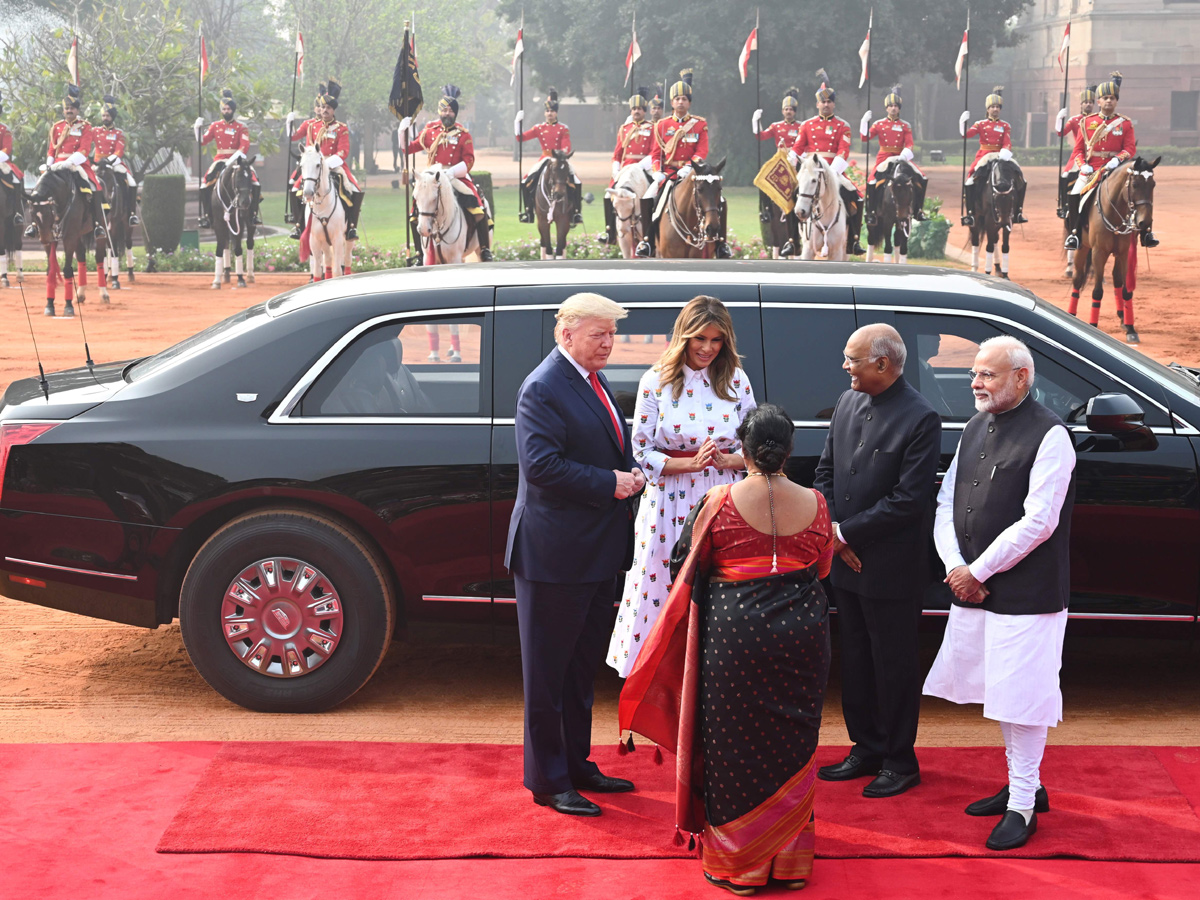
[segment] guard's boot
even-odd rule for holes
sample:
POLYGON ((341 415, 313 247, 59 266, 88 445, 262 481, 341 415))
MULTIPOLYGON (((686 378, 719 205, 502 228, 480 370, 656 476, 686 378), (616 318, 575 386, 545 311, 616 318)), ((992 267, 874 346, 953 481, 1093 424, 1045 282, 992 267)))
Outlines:
POLYGON ((200 198, 201 214, 198 223, 198 228, 206 228, 211 227, 211 185, 201 187, 200 198))
POLYGON ((1069 195, 1067 201, 1067 222, 1068 234, 1064 242, 1064 249, 1068 251, 1075 251, 1081 248, 1077 232, 1079 224, 1079 197, 1075 195, 1069 195))
POLYGON ((495 260, 490 248, 491 234, 491 224, 485 212, 480 212, 475 216, 476 230, 479 246, 479 257, 482 262, 489 262, 495 260))
POLYGON ((1022 178, 1017 187, 1015 194, 1014 203, 1015 208, 1014 215, 1014 222, 1018 224, 1023 224, 1029 222, 1023 213, 1023 205, 1025 198, 1027 184, 1022 178))
POLYGON ((615 207, 613 205, 611 200, 607 196, 604 200, 605 228, 605 232, 597 237, 597 242, 612 246, 617 244, 616 223, 615 207))
POLYGON ((363 192, 359 191, 351 194, 351 201, 347 213, 347 221, 346 240, 358 240, 357 226, 359 219, 364 196, 363 192))
POLYGON ((913 187, 912 218, 918 221, 925 221, 926 217, 924 211, 924 206, 928 184, 927 179, 923 179, 919 176, 914 175, 912 183, 913 187))
POLYGON ((92 210, 94 225, 94 237, 98 239, 107 237, 107 230, 105 226, 106 218, 106 213, 103 195, 99 192, 94 192, 92 196, 92 210))
POLYGON ((523 199, 523 208, 519 215, 519 221, 529 224, 535 221, 535 212, 536 208, 535 193, 535 184, 531 178, 527 178, 521 185, 521 191, 523 199))
POLYGON ((24 216, 19 210, 13 214, 12 221, 14 226, 18 227, 25 223, 24 216))
POLYGON ((966 213, 961 219, 961 225, 968 227, 974 227, 975 223, 974 213, 975 211, 975 188, 974 184, 967 184, 965 187, 965 193, 966 213))
POLYGON ((1065 219, 1067 215, 1067 199, 1070 186, 1070 176, 1061 174, 1058 179, 1058 203, 1056 211, 1057 216, 1061 219, 1065 219))
POLYGON ((571 195, 574 211, 571 215, 571 226, 583 224, 582 211, 582 183, 575 183, 570 186, 571 195))
POLYGON ((875 206, 876 189, 874 181, 868 181, 865 190, 865 206, 864 221, 868 228, 877 224, 877 216, 875 206))
POLYGON ((30 223, 24 231, 23 236, 27 238, 33 238, 38 236, 38 228, 36 223, 30 223))
POLYGON ((716 242, 715 249, 715 256, 719 259, 731 259, 733 255, 727 243, 727 205, 722 198, 722 204, 720 220, 720 239, 716 242))
POLYGON ((1149 247, 1147 248, 1157 247, 1160 243, 1151 230, 1148 229, 1140 232, 1140 242, 1143 247, 1149 247))
POLYGON ((408 266, 419 265, 424 265, 424 257, 422 240, 418 226, 418 217, 415 206, 415 204, 409 218, 409 226, 413 244, 416 250, 414 255, 407 258, 406 262, 408 266))
POLYGON ((787 228, 788 238, 780 249, 780 254, 781 258, 789 258, 794 257, 798 254, 800 246, 799 221, 794 212, 788 212, 784 218, 785 224, 787 228))
POLYGON ((866 252, 860 243, 863 213, 863 202, 856 192, 843 188, 843 198, 847 205, 848 213, 848 231, 846 248, 848 255, 861 255, 866 252))
POLYGON ((641 258, 651 258, 655 253, 656 224, 653 219, 654 208, 658 198, 644 198, 640 201, 641 207, 641 219, 644 224, 645 235, 635 250, 635 256, 641 258))
POLYGON ((253 223, 257 226, 261 226, 263 223, 260 212, 261 206, 261 184, 255 183, 252 190, 252 200, 254 212, 253 215, 253 223))

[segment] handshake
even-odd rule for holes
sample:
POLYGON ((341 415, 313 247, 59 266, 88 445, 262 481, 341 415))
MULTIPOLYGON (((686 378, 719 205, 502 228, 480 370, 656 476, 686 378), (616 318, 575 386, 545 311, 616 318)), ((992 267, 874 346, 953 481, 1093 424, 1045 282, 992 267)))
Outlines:
POLYGON ((612 470, 616 476, 616 487, 614 493, 616 499, 626 499, 638 493, 644 488, 646 481, 645 477, 641 469, 634 469, 628 473, 618 470, 612 470))

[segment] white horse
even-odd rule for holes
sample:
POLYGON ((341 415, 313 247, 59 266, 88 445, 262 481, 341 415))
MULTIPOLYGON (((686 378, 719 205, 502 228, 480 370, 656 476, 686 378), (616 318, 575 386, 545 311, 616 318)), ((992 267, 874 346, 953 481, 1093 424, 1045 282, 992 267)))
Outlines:
POLYGON ((646 172, 638 162, 625 166, 620 170, 612 187, 606 190, 606 196, 612 203, 616 216, 618 242, 623 258, 633 260, 635 248, 645 234, 640 217, 640 209, 641 201, 651 182, 646 172))
POLYGON ((441 264, 462 263, 467 255, 479 251, 479 240, 458 200, 453 176, 441 164, 435 164, 418 175, 414 184, 414 203, 418 216, 417 230, 422 242, 422 254, 426 264, 441 264))
POLYGON ((846 261, 847 211, 840 195, 839 177, 818 153, 809 153, 797 173, 798 195, 794 209, 803 229, 804 245, 799 259, 810 260, 815 259, 819 248, 821 257, 836 261, 846 261))
POLYGON ((324 157, 315 146, 309 146, 301 153, 300 164, 304 201, 308 207, 309 229, 310 273, 314 281, 343 275, 349 269, 354 242, 346 240, 346 215, 336 190, 331 172, 324 157))

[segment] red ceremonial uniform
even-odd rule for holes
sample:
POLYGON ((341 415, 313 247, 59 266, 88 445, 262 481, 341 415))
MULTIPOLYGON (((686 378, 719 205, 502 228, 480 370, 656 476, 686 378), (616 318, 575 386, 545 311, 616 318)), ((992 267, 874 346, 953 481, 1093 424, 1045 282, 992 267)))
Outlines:
POLYGON ((11 131, 2 123, 0 123, 0 150, 11 158, 6 163, 19 180, 24 178, 24 173, 11 159, 13 144, 13 139, 11 131))
POLYGON ((976 122, 967 129, 966 134, 967 138, 978 136, 980 144, 975 157, 968 170, 968 175, 973 175, 977 164, 987 154, 994 153, 1006 148, 1011 148, 1011 126, 1003 120, 987 118, 976 122))
POLYGON ((344 161, 341 170, 347 180, 360 190, 361 188, 350 170, 348 162, 349 152, 349 130, 348 125, 335 121, 329 124, 319 121, 316 126, 309 129, 306 146, 316 146, 323 157, 338 156, 344 161))
MULTIPOLYGON (((215 141, 216 149, 214 160, 207 171, 210 175, 216 163, 226 160, 239 150, 245 155, 249 154, 250 139, 248 130, 244 124, 235 120, 228 122, 222 119, 210 124, 201 139, 202 145, 215 141)), ((257 183, 256 173, 253 180, 257 183)))
POLYGON ((911 150, 914 142, 910 124, 901 119, 882 118, 871 125, 867 134, 863 136, 864 141, 871 139, 877 140, 879 144, 878 152, 869 174, 869 180, 873 180, 880 164, 907 148, 911 150))
POLYGON ((553 124, 545 123, 539 124, 521 134, 518 139, 523 142, 536 138, 540 143, 543 158, 549 157, 553 151, 558 150, 568 153, 572 152, 569 128, 564 124, 557 122, 553 124))
POLYGON ((293 133, 290 140, 294 142, 301 141, 307 145, 310 134, 322 125, 322 120, 318 118, 311 118, 304 120, 300 125, 293 133))
POLYGON ((73 125, 69 125, 65 119, 57 121, 51 128, 47 153, 56 162, 64 161, 76 152, 82 153, 87 158, 79 167, 85 174, 96 190, 102 189, 91 167, 91 155, 93 139, 92 128, 86 120, 77 117, 73 125))
POLYGON ((612 159, 622 167, 638 162, 651 153, 653 144, 654 124, 647 119, 640 123, 630 122, 623 124, 619 130, 612 159))
POLYGON ((1119 115, 1115 115, 1108 119, 1100 114, 1094 114, 1084 118, 1078 131, 1072 158, 1078 157, 1082 162, 1097 170, 1114 158, 1122 162, 1136 156, 1136 140, 1132 122, 1119 115))
POLYGON ((469 174, 475 160, 472 139, 469 133, 457 123, 447 131, 439 120, 432 120, 426 125, 417 138, 408 144, 403 152, 408 153, 427 152, 427 165, 441 164, 446 169, 460 162, 464 163, 469 173, 460 177, 470 188, 481 205, 482 199, 469 174))
POLYGON ((827 163, 831 163, 835 157, 840 156, 848 160, 851 147, 851 132, 849 124, 838 116, 830 116, 827 120, 818 115, 804 121, 800 126, 799 134, 791 148, 797 155, 814 152, 822 156, 827 163))
POLYGON ((777 148, 786 150, 791 148, 799 138, 802 122, 795 120, 790 124, 783 120, 779 120, 761 129, 758 135, 760 141, 774 140, 777 148))
POLYGON ((1079 113, 1066 120, 1061 131, 1055 132, 1062 137, 1066 137, 1070 140, 1073 150, 1063 171, 1068 172, 1078 168, 1082 163, 1082 159, 1074 152, 1074 144, 1080 130, 1081 121, 1085 118, 1085 114, 1079 113))
POLYGON ((97 161, 110 156, 123 157, 126 147, 124 133, 117 127, 108 128, 101 126, 93 126, 92 130, 93 144, 93 159, 97 161))
POLYGON ((673 115, 660 119, 654 129, 654 139, 651 152, 653 169, 673 178, 682 166, 705 161, 708 151, 708 127, 705 118, 685 114, 682 120, 673 115))

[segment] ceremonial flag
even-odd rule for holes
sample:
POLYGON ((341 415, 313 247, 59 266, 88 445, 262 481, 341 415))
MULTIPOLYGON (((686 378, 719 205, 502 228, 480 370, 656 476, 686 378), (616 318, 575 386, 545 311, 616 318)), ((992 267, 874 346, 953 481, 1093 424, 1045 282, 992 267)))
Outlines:
POLYGON ((640 46, 637 39, 636 32, 636 11, 633 18, 631 42, 627 51, 626 64, 627 73, 624 85, 628 86, 632 73, 634 64, 640 58, 641 54, 640 46))
POLYGON ((796 172, 787 159, 788 147, 779 149, 774 156, 763 165, 753 182, 784 214, 792 211, 797 183, 796 172))
POLYGON ((517 73, 518 63, 523 54, 523 16, 522 23, 518 30, 518 33, 512 56, 511 69, 510 86, 514 85, 517 73))
POLYGON ((200 84, 202 85, 209 69, 208 56, 207 56, 205 40, 201 30, 200 34, 199 67, 200 84))
POLYGON ((747 76, 750 54, 758 49, 758 41, 757 36, 758 26, 758 22, 756 17, 756 25, 747 38, 738 60, 738 67, 741 81, 744 85, 747 76))
POLYGON ((873 24, 873 8, 869 16, 869 23, 865 39, 859 49, 858 54, 861 61, 861 67, 860 80, 858 86, 860 90, 869 77, 868 65, 869 61, 870 51, 871 32, 873 24))
POLYGON ((304 70, 304 46, 302 33, 298 31, 297 34, 295 51, 296 53, 296 75, 303 84, 304 70))
POLYGON ((412 43, 407 26, 402 37, 402 45, 393 76, 393 83, 389 100, 389 109, 397 119, 414 118, 423 106, 423 93, 412 43))
POLYGON ((961 88, 961 77, 963 65, 968 53, 969 17, 968 11, 968 18, 967 27, 964 32, 954 67, 956 75, 956 90, 961 88))
POLYGON ((67 60, 67 65, 73 85, 80 86, 77 46, 78 42, 77 37, 73 36, 67 60))
POLYGON ((1065 63, 1068 57, 1068 52, 1070 44, 1070 22, 1068 21, 1065 29, 1062 43, 1058 57, 1058 63, 1060 67, 1060 71, 1065 71, 1065 63))

